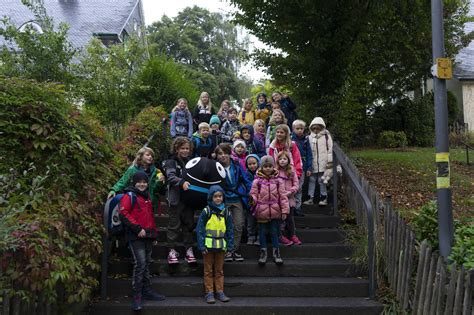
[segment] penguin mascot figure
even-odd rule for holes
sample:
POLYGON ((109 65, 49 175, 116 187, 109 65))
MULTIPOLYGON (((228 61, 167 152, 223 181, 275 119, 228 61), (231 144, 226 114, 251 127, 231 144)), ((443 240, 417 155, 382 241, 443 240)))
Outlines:
POLYGON ((226 173, 224 167, 217 161, 204 157, 197 157, 188 161, 185 166, 185 170, 183 172, 183 179, 190 183, 189 190, 181 192, 181 199, 185 204, 194 209, 203 209, 207 204, 208 188, 213 185, 222 185, 225 180, 226 173))

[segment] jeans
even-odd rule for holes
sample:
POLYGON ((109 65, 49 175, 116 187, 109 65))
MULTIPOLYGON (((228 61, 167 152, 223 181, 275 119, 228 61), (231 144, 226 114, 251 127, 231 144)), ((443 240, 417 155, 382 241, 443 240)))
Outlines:
POLYGON ((322 197, 326 197, 327 195, 327 188, 326 184, 324 184, 321 178, 324 173, 320 172, 321 173, 315 173, 311 175, 309 179, 308 194, 310 197, 310 199, 314 198, 314 196, 316 185, 316 181, 318 182, 320 189, 320 196, 322 197))
POLYGON ((223 269, 224 263, 224 257, 225 253, 222 251, 218 252, 210 252, 203 254, 204 274, 204 279, 205 293, 220 292, 224 292, 224 273, 223 269), (215 290, 213 289, 215 285, 215 290))
POLYGON ((238 202, 232 203, 226 203, 226 205, 232 216, 234 228, 234 251, 237 251, 239 248, 243 232, 243 229, 245 221, 245 216, 242 204, 239 200, 238 202))
POLYGON ((129 247, 131 251, 134 261, 132 284, 133 293, 134 295, 142 293, 143 289, 151 288, 151 281, 150 266, 152 259, 151 257, 152 253, 152 247, 153 239, 138 239, 129 242, 129 247))
POLYGON ((248 239, 255 240, 256 240, 257 236, 257 223, 256 219, 249 210, 247 213, 247 227, 248 239))
POLYGON ((192 234, 194 227, 194 211, 183 203, 181 200, 176 206, 170 208, 169 215, 169 221, 167 231, 167 241, 171 249, 179 245, 177 240, 182 233, 184 246, 189 248, 193 243, 193 234, 192 234))
POLYGON ((274 219, 268 222, 258 224, 259 230, 259 234, 260 248, 267 248, 267 243, 266 236, 268 232, 268 230, 270 230, 272 245, 273 248, 279 248, 279 234, 280 220, 274 219))
POLYGON ((302 192, 305 179, 305 174, 303 174, 299 179, 299 188, 295 195, 296 209, 300 210, 301 209, 302 199, 303 192, 302 192))

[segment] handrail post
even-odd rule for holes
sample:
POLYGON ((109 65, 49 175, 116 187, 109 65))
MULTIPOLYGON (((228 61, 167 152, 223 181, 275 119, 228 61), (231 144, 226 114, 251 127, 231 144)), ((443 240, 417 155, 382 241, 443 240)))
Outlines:
POLYGON ((333 150, 333 215, 336 216, 338 215, 338 179, 337 166, 338 162, 337 157, 335 152, 333 150))
MULTIPOLYGON (((107 234, 107 230, 106 230, 103 235, 102 242, 103 246, 103 250, 101 264, 101 274, 100 291, 100 295, 102 300, 105 300, 107 296, 107 284, 108 262, 108 258, 109 242, 109 238, 107 234)), ((104 215, 104 226, 106 226, 105 217, 104 215)))
POLYGON ((467 143, 465 144, 466 150, 466 155, 467 165, 470 165, 469 156, 469 148, 467 144, 467 143))

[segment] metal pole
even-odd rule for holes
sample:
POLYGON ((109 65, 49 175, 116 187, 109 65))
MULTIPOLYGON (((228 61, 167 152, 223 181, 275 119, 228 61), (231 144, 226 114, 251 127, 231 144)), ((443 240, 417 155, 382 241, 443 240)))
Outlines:
POLYGON ((337 166, 338 162, 337 157, 334 151, 333 152, 333 215, 336 216, 338 215, 338 179, 337 166))
MULTIPOLYGON (((446 81, 434 76, 434 94, 435 116, 436 152, 437 176, 437 195, 439 238, 439 245, 440 253, 446 260, 450 253, 453 241, 452 195, 450 185, 449 149, 448 130, 448 119, 447 102, 446 81)), ((432 37, 433 59, 435 65, 437 62, 437 58, 442 58, 445 56, 443 22, 443 7, 442 0, 431 0, 432 29, 432 37)))

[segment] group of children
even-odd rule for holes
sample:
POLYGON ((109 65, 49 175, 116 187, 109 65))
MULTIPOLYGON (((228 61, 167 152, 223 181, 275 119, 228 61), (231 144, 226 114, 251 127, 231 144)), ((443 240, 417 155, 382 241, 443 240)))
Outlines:
POLYGON ((161 300, 165 297, 151 290, 149 267, 151 259, 151 245, 157 233, 152 213, 159 210, 157 191, 166 182, 168 186, 167 197, 170 206, 167 232, 168 254, 168 264, 173 265, 179 263, 178 240, 181 236, 185 247, 185 259, 189 264, 196 263, 193 247, 193 234, 194 226, 197 236, 197 248, 202 253, 204 269, 205 299, 207 303, 215 303, 215 299, 225 302, 230 300, 223 292, 223 262, 244 261, 239 248, 245 229, 247 233, 247 244, 260 246, 259 266, 267 263, 267 234, 271 235, 273 261, 278 265, 283 264, 279 249, 280 245, 288 246, 301 244, 296 232, 294 216, 302 216, 302 189, 305 177, 309 177, 308 200, 304 204, 312 204, 317 181, 320 188, 319 206, 327 206, 327 195, 326 184, 332 168, 332 139, 321 116, 314 118, 309 126, 310 136, 305 135, 306 123, 296 118, 295 105, 287 96, 277 92, 273 93, 271 103, 267 103, 266 95, 262 93, 257 96, 258 105, 254 110, 251 100, 246 99, 240 113, 227 101, 223 101, 220 110, 215 114, 208 94, 203 92, 193 114, 188 110, 186 99, 180 99, 171 114, 170 134, 174 138, 169 159, 163 162, 164 174, 154 166, 154 151, 148 147, 140 149, 134 163, 109 193, 109 197, 124 189, 136 193, 137 199, 135 203, 124 197, 121 201, 120 216, 127 229, 127 237, 135 263, 132 287, 134 291, 132 309, 141 309, 141 299, 161 300), (181 192, 188 190, 190 183, 183 179, 183 171, 188 161, 194 157, 206 157, 215 159, 224 167, 226 175, 222 185, 211 186, 208 193, 208 204, 199 217, 197 225, 194 224, 194 210, 182 201, 181 192), (287 118, 291 119, 291 133, 287 118), (193 126, 197 126, 197 131, 193 133, 193 126))

